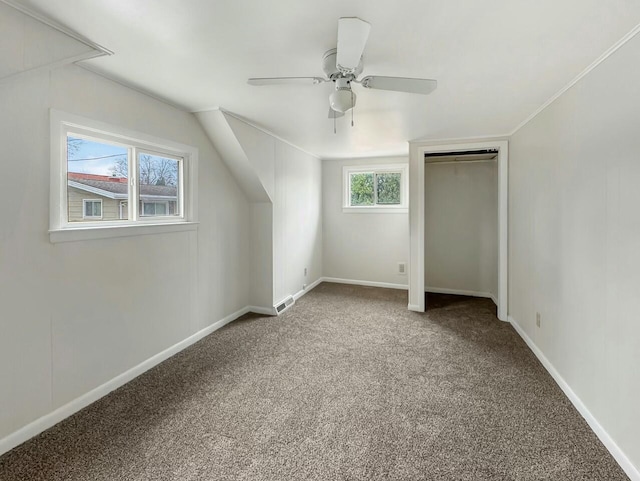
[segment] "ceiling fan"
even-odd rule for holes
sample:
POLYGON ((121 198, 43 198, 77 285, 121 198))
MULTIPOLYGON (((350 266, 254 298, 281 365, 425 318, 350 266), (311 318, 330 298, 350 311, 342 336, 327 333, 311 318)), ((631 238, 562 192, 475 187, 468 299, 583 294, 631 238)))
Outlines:
POLYGON ((364 88, 386 90, 427 95, 437 88, 437 81, 430 79, 378 76, 368 76, 358 79, 363 69, 363 53, 371 27, 369 23, 356 17, 341 17, 338 22, 338 32, 337 47, 326 52, 322 60, 322 67, 327 77, 295 77, 251 78, 247 80, 250 85, 259 86, 282 84, 304 84, 313 85, 328 82, 335 82, 335 91, 329 96, 329 118, 341 117, 356 105, 356 95, 351 88, 353 83, 361 84, 364 88))

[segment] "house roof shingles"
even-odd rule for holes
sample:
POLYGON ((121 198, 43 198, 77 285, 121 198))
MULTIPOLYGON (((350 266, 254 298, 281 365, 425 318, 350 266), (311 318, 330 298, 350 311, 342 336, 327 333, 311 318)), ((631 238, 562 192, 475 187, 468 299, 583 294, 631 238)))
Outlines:
MULTIPOLYGON (((128 179, 120 177, 113 177, 91 174, 87 174, 68 172, 68 180, 108 192, 115 194, 122 194, 126 195, 128 192, 128 179)), ((141 184, 139 188, 141 196, 152 196, 177 197, 177 187, 165 185, 153 185, 141 184)))

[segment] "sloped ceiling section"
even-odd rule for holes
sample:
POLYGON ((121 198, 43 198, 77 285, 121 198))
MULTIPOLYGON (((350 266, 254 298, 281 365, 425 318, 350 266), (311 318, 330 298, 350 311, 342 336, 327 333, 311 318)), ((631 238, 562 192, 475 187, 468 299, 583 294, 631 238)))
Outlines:
POLYGON ((241 130, 241 125, 226 113, 220 110, 209 111, 197 113, 196 116, 209 138, 219 153, 247 197, 252 202, 272 202, 273 188, 273 182, 263 181, 265 173, 260 167, 259 161, 250 149, 246 150, 248 144, 241 130), (271 187, 271 193, 266 185, 271 187))
POLYGON ((50 68, 74 62, 111 54, 111 52, 51 22, 30 12, 22 7, 7 0, 0 0, 0 81, 16 77, 26 72, 44 68, 50 68))

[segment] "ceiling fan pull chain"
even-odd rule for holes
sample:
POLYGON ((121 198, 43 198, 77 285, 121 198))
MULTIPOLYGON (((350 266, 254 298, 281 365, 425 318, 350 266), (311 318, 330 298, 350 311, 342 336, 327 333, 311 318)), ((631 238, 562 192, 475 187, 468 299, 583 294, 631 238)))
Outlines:
POLYGON ((352 116, 351 123, 352 128, 354 125, 354 110, 355 108, 353 95, 353 91, 351 91, 351 107, 352 105, 351 112, 351 118, 352 116))
POLYGON ((338 133, 337 132, 336 129, 336 117, 335 112, 333 116, 334 130, 334 134, 338 133))

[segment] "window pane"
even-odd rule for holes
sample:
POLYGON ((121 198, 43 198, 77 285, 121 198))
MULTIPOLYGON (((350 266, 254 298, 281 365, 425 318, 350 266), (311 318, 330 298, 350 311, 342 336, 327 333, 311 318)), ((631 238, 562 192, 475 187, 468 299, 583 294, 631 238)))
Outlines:
POLYGON ((155 216, 180 215, 180 208, 175 208, 171 213, 168 208, 169 202, 179 205, 179 200, 178 191, 180 183, 180 161, 175 159, 149 154, 140 153, 138 157, 139 166, 138 170, 139 182, 139 191, 140 201, 144 204, 140 215, 147 216, 155 216))
POLYGON ((350 206, 368 206, 374 204, 374 173, 356 173, 350 175, 350 191, 351 193, 350 206))
POLYGON ((128 199, 128 148, 76 137, 69 135, 67 138, 67 209, 69 222, 98 221, 111 221, 120 219, 120 213, 119 206, 121 199, 128 199), (88 196, 101 202, 83 202, 88 196))
POLYGON ((378 204, 388 205, 399 204, 401 203, 401 195, 400 191, 401 183, 401 173, 380 173, 376 175, 378 204))

